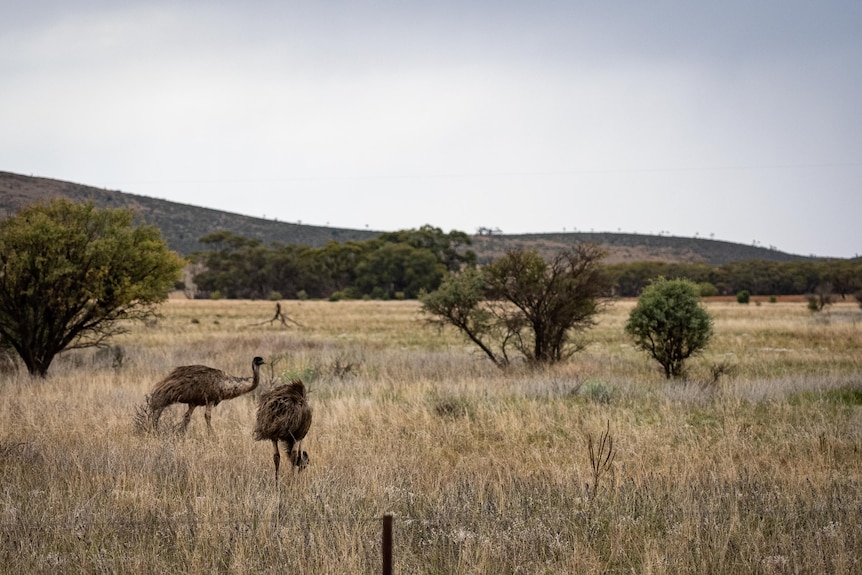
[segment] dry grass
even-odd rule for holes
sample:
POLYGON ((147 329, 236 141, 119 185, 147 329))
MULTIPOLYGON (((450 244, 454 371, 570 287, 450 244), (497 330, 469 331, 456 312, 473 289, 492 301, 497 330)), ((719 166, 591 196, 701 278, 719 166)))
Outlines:
POLYGON ((692 361, 687 382, 665 382, 655 364, 631 348, 621 329, 633 302, 616 302, 588 335, 591 344, 569 364, 541 372, 496 370, 454 333, 423 326, 416 302, 287 302, 283 309, 304 327, 269 325, 272 303, 170 300, 159 323, 139 327, 117 342, 124 352, 118 367, 113 354, 77 351, 59 359, 45 382, 6 374, 0 389, 0 560, 4 570, 25 573, 374 573, 380 571, 381 514, 394 513, 395 571, 403 573, 859 573, 862 562, 862 312, 850 304, 834 306, 825 316, 812 316, 801 302, 756 305, 710 302, 718 333, 708 353, 692 361), (308 470, 273 480, 270 445, 252 440, 255 396, 244 396, 214 408, 212 438, 197 412, 186 437, 138 435, 133 430, 134 412, 152 385, 177 364, 201 363, 247 375, 254 354, 267 358, 264 389, 277 379, 301 376, 310 388, 316 418, 304 446, 312 459, 308 470), (588 438, 598 439, 608 429, 615 454, 607 471, 596 476, 590 461, 588 438), (729 373, 712 383, 715 365, 729 373))

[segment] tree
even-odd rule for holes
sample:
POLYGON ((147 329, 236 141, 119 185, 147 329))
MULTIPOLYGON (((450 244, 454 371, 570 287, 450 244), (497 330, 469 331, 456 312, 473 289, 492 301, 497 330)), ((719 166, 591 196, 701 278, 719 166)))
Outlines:
POLYGON ((44 377, 54 357, 64 350, 102 345, 109 337, 125 331, 125 321, 146 319, 156 314, 155 305, 165 300, 178 279, 184 262, 175 252, 169 251, 157 228, 147 225, 135 225, 133 212, 121 209, 96 209, 92 203, 75 204, 65 200, 56 200, 25 209, 0 223, 0 337, 14 348, 31 374, 44 377))
POLYGON ((263 298, 274 291, 292 297, 301 292, 314 297, 371 297, 385 299, 397 297, 415 298, 421 290, 428 291, 438 288, 445 273, 475 264, 476 254, 466 248, 471 240, 465 233, 455 231, 445 234, 438 228, 426 226, 419 229, 387 233, 363 242, 327 243, 322 249, 295 244, 263 246, 260 240, 245 238, 224 230, 204 236, 200 241, 214 248, 194 255, 204 268, 193 279, 202 292, 218 293, 228 298, 263 298))
POLYGON ((600 310, 599 297, 609 290, 609 280, 600 264, 604 253, 594 245, 579 245, 574 248, 562 251, 548 264, 533 250, 514 250, 480 270, 469 268, 463 272, 451 275, 438 290, 422 298, 423 311, 431 315, 434 323, 453 325, 460 330, 472 341, 498 366, 505 367, 511 362, 510 353, 513 349, 532 364, 550 364, 562 361, 581 348, 572 338, 572 333, 586 329, 594 323, 594 317, 600 310))
POLYGON ((832 284, 827 282, 823 284, 818 285, 813 294, 807 297, 807 306, 810 311, 815 312, 820 312, 827 306, 832 304, 832 299, 833 295, 832 284))
POLYGON ((494 330, 493 316, 484 306, 486 290, 485 278, 480 269, 469 267, 458 273, 448 276, 437 290, 421 295, 422 311, 430 316, 429 321, 439 326, 450 325, 456 328, 476 345, 499 367, 504 367, 509 364, 505 344, 496 352, 491 336, 494 330))
POLYGON ((466 248, 472 244, 470 237, 464 232, 453 230, 446 234, 441 229, 429 225, 425 225, 417 230, 405 230, 383 233, 376 239, 368 241, 373 243, 380 242, 405 243, 417 249, 426 249, 432 252, 438 260, 442 264, 450 271, 454 272, 459 270, 464 266, 475 265, 477 258, 475 252, 466 248))
POLYGON ((645 288, 639 298, 636 306, 630 313, 625 330, 633 339, 636 347, 649 353, 663 367, 666 378, 679 377, 684 375, 684 361, 704 349, 707 345, 713 333, 711 316, 701 305, 697 286, 693 282, 683 279, 670 280, 663 278, 658 278, 645 288))
POLYGON ((827 285, 831 286, 831 292, 836 295, 840 295, 842 300, 845 300, 848 295, 851 295, 862 286, 862 262, 846 261, 838 260, 836 261, 827 261, 822 264, 821 281, 820 287, 827 285))
POLYGON ((341 243, 334 241, 330 241, 323 247, 310 250, 309 257, 313 267, 317 272, 317 282, 321 284, 321 292, 317 297, 328 297, 334 293, 349 289, 354 285, 356 276, 356 268, 363 255, 367 250, 367 243, 352 241, 341 243))
POLYGON ((355 286, 362 293, 380 299, 406 298, 411 299, 418 297, 421 290, 436 289, 442 281, 445 273, 445 268, 430 250, 423 248, 415 248, 406 243, 385 243, 378 248, 367 253, 357 264, 355 271, 356 275, 355 286))
POLYGON ((218 291, 222 296, 230 298, 263 298, 276 289, 267 275, 267 263, 270 252, 269 248, 264 247, 260 240, 247 238, 225 231, 218 231, 201 238, 200 242, 214 246, 216 250, 195 254, 205 268, 195 276, 195 282, 201 291, 210 293, 218 291))

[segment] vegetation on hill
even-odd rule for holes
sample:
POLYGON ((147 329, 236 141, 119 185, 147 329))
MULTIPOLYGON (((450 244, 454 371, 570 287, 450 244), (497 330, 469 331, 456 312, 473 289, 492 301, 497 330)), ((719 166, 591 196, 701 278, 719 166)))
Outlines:
MULTIPOLYGON (((185 256, 207 248, 200 239, 215 232, 223 231, 258 240, 264 244, 302 245, 318 249, 332 241, 341 242, 364 241, 381 235, 379 231, 332 228, 257 218, 51 179, 26 176, 0 171, 0 219, 14 214, 24 206, 61 196, 76 202, 91 201, 98 207, 121 207, 134 209, 143 220, 159 227, 170 248, 185 256)), ((584 243, 599 245, 607 254, 606 263, 649 261, 701 263, 720 265, 736 261, 757 260, 776 262, 814 261, 818 258, 789 254, 773 249, 710 239, 618 233, 573 232, 517 235, 499 233, 470 235, 478 263, 487 263, 510 251, 518 249, 534 249, 547 261, 563 250, 584 243)))
POLYGON ((369 297, 377 299, 413 298, 438 288, 446 273, 456 270, 462 263, 485 265, 519 249, 533 251, 546 261, 552 261, 559 254, 581 245, 597 245, 606 255, 602 262, 608 265, 613 282, 613 296, 636 297, 648 282, 657 277, 690 279, 701 286, 703 295, 729 295, 745 290, 754 295, 794 295, 823 294, 823 302, 834 293, 844 298, 862 290, 862 260, 824 259, 787 254, 777 250, 705 239, 611 233, 574 233, 510 235, 481 233, 472 236, 460 231, 445 232, 432 226, 394 232, 377 232, 318 227, 260 219, 75 184, 0 172, 0 220, 26 206, 58 196, 99 206, 132 208, 140 220, 158 226, 172 249, 196 259, 198 265, 186 273, 188 288, 197 283, 198 296, 216 295, 233 298, 346 298, 369 297))
POLYGON ((521 248, 536 249, 545 257, 577 244, 587 243, 601 246, 607 254, 606 263, 627 263, 645 261, 658 261, 674 263, 703 263, 711 265, 721 265, 733 262, 757 260, 771 262, 816 261, 822 258, 789 254, 776 249, 717 240, 660 235, 600 232, 572 232, 516 235, 483 235, 474 237, 474 249, 479 256, 479 263, 486 263, 511 250, 521 248))
POLYGON ((319 226, 303 225, 252 217, 121 192, 44 178, 37 178, 0 172, 0 219, 13 215, 26 206, 56 198, 65 198, 74 202, 92 201, 97 207, 129 208, 133 210, 142 221, 154 225, 160 229, 170 248, 184 256, 206 248, 200 239, 218 231, 227 231, 266 243, 297 244, 320 247, 331 241, 362 241, 378 236, 380 232, 331 228, 319 226))

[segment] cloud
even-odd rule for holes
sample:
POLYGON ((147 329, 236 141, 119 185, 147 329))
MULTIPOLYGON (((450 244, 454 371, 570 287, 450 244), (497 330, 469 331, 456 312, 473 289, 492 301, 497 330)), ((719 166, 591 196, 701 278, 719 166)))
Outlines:
POLYGON ((472 231, 479 226, 498 226, 510 233, 571 228, 708 234, 748 242, 754 239, 792 251, 851 255, 857 250, 848 211, 859 207, 862 74, 858 73, 860 9, 853 3, 630 3, 619 5, 562 2, 500 3, 279 2, 163 3, 81 1, 17 7, 0 26, 0 72, 6 80, 0 99, 0 153, 9 169, 245 213, 338 226, 392 229, 429 224, 472 231), (816 216, 807 206, 814 195, 820 199, 816 216))

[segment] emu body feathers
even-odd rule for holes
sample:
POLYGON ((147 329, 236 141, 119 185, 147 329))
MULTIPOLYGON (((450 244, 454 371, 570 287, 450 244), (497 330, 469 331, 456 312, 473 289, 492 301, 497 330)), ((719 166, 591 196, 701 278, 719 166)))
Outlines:
POLYGON ((255 357, 252 361, 252 377, 236 377, 217 369, 201 365, 177 366, 169 375, 155 385, 147 400, 147 408, 150 418, 150 425, 154 429, 158 426, 158 422, 164 409, 175 403, 185 403, 189 408, 183 418, 181 430, 185 431, 196 407, 205 406, 205 417, 208 428, 211 432, 211 409, 222 401, 229 400, 252 391, 258 386, 260 378, 260 366, 266 362, 260 357, 255 357))
POLYGON ((303 469, 308 463, 308 454, 301 449, 301 443, 309 430, 312 420, 312 409, 307 401, 305 387, 302 381, 295 379, 290 384, 277 387, 267 392, 261 396, 258 408, 256 425, 254 431, 254 440, 271 440, 273 447, 273 458, 277 480, 280 460, 278 441, 285 442, 292 465, 303 469))

